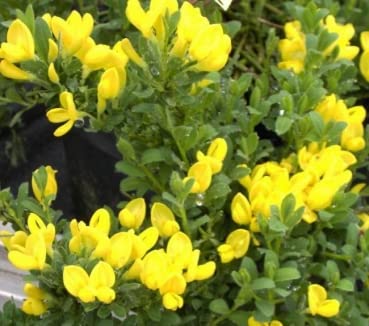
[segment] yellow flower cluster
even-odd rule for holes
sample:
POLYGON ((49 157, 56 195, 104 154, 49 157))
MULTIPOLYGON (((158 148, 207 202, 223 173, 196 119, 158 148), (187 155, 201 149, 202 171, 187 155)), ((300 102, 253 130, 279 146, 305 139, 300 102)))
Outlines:
MULTIPOLYGON (((320 149, 317 143, 313 143, 300 149, 297 155, 298 165, 298 172, 292 173, 292 165, 285 161, 281 163, 273 162, 267 162, 256 166, 250 174, 239 181, 247 189, 247 196, 239 191, 232 200, 231 207, 232 220, 237 224, 248 226, 251 232, 259 232, 257 217, 269 218, 271 214, 271 205, 280 207, 283 200, 288 194, 293 194, 296 201, 296 208, 304 207, 303 220, 309 224, 318 220, 317 212, 330 206, 336 193, 351 181, 352 173, 347 168, 356 162, 355 156, 349 152, 342 150, 338 144, 320 149)), ((247 252, 250 241, 250 231, 242 229, 238 229, 229 234, 225 243, 218 247, 218 252, 223 263, 228 263, 234 259, 243 257, 247 252)))
POLYGON ((138 279, 147 287, 152 290, 158 290, 162 297, 163 306, 167 309, 176 310, 183 306, 183 299, 181 296, 186 290, 187 283, 197 280, 198 281, 208 279, 214 274, 216 266, 214 261, 209 261, 203 264, 199 265, 200 251, 197 249, 193 250, 191 241, 187 235, 181 232, 177 232, 170 237, 167 245, 166 250, 162 249, 152 250, 141 259, 137 259, 124 277, 131 279, 134 278, 138 279))
POLYGON ((151 222, 153 226, 147 228, 139 234, 134 233, 144 221, 146 210, 146 205, 143 198, 138 198, 130 201, 119 213, 118 217, 121 225, 129 229, 128 231, 120 231, 109 237, 111 227, 110 214, 106 209, 98 209, 92 216, 88 225, 83 222, 71 221, 70 228, 72 236, 69 242, 69 250, 75 254, 100 260, 89 274, 83 267, 76 265, 69 265, 64 267, 63 276, 64 285, 70 294, 78 298, 83 302, 92 302, 96 300, 107 304, 112 302, 115 298, 115 270, 131 265, 124 275, 124 280, 138 279, 148 288, 152 290, 158 290, 162 296, 164 308, 175 310, 182 307, 183 303, 182 295, 185 291, 187 283, 197 280, 203 280, 212 276, 215 271, 215 262, 209 262, 199 265, 200 250, 193 250, 191 241, 187 235, 179 231, 179 226, 175 219, 174 215, 168 207, 161 203, 154 203, 151 210, 151 222), (166 248, 151 250, 157 243, 159 235, 165 238, 169 237, 166 248))
POLYGON ((23 270, 43 270, 46 265, 46 260, 47 254, 52 258, 53 251, 52 246, 55 236, 55 226, 50 223, 46 226, 40 217, 34 213, 30 213, 28 217, 28 228, 31 234, 28 234, 24 231, 17 231, 13 234, 8 231, 1 231, 0 238, 4 244, 8 251, 8 260, 17 268, 23 270))
MULTIPOLYGON (((210 24, 207 18, 202 16, 199 8, 195 8, 188 2, 184 2, 180 10, 180 18, 177 27, 177 31, 173 46, 170 54, 196 62, 195 69, 202 71, 218 71, 224 67, 228 59, 229 54, 231 50, 231 40, 229 36, 224 33, 221 24, 210 24)), ((129 0, 127 5, 126 14, 129 21, 141 32, 144 37, 163 43, 165 36, 164 18, 166 14, 171 15, 178 11, 178 5, 177 0, 156 1, 152 0, 148 11, 145 12, 138 0, 129 0)))
POLYGON ((330 120, 337 121, 341 121, 347 124, 341 135, 341 147, 353 152, 362 150, 365 146, 363 121, 364 122, 366 115, 366 109, 362 106, 357 106, 350 108, 347 107, 343 100, 337 100, 336 96, 333 94, 326 97, 319 103, 315 109, 322 117, 327 124, 330 120))
POLYGON ((191 190, 192 193, 202 193, 206 191, 209 187, 211 183, 213 175, 218 173, 222 170, 223 162, 227 153, 227 144, 224 138, 217 138, 213 140, 208 149, 206 155, 200 151, 198 151, 196 156, 198 161, 191 166, 188 171, 187 176, 184 180, 185 183, 190 179, 194 179, 194 183, 191 190))
MULTIPOLYGON (((142 68, 146 68, 147 64, 139 54, 134 49, 129 39, 125 38, 110 46, 103 44, 97 44, 90 36, 94 26, 93 17, 88 13, 82 15, 74 10, 66 19, 48 14, 41 16, 48 27, 52 37, 48 39, 47 72, 50 81, 64 88, 60 83, 60 77, 63 73, 63 66, 60 62, 69 60, 73 57, 78 59, 82 65, 82 83, 94 71, 101 71, 97 85, 97 114, 98 120, 106 109, 108 101, 114 100, 120 95, 126 84, 126 66, 129 59, 142 68)), ((178 12, 178 5, 177 0, 151 1, 148 11, 144 10, 138 0, 129 0, 127 4, 126 13, 128 20, 147 38, 162 45, 166 42, 171 42, 170 49, 171 55, 183 58, 185 63, 194 62, 194 68, 199 71, 217 71, 223 68, 227 61, 231 48, 231 41, 229 36, 225 35, 220 24, 210 24, 207 18, 202 16, 199 8, 194 8, 190 3, 185 2, 179 11, 180 17, 177 28, 177 32, 174 40, 169 40, 165 34, 166 16, 178 12)), ((38 35, 33 35, 28 27, 20 19, 16 19, 10 24, 7 34, 7 42, 2 43, 0 49, 0 73, 6 77, 21 80, 27 80, 34 77, 22 69, 15 64, 30 60, 40 60, 35 51, 35 39, 38 35)), ((63 123, 53 134, 58 137, 67 133, 79 119, 87 115, 76 109, 73 96, 68 90, 64 90, 60 95, 61 108, 54 108, 47 112, 47 119, 53 123, 63 123)))
MULTIPOLYGON (((278 65, 280 69, 290 69, 297 74, 303 71, 307 49, 306 50, 305 35, 301 29, 301 25, 299 21, 293 21, 285 24, 284 29, 286 38, 279 41, 278 47, 281 56, 281 60, 278 65)), ((338 47, 338 52, 337 59, 342 59, 353 60, 359 52, 359 48, 355 46, 350 46, 350 41, 356 32, 352 24, 345 24, 345 25, 337 23, 333 15, 328 15, 322 23, 322 26, 330 33, 334 33, 337 35, 337 39, 324 50, 323 55, 328 56, 332 53, 335 48, 338 47)))

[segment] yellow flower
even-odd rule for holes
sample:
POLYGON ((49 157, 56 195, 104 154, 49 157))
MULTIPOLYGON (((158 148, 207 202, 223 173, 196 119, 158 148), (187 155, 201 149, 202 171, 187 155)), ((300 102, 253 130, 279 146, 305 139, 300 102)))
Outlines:
POLYGON ((35 55, 35 48, 33 36, 28 28, 20 19, 15 19, 11 24, 7 32, 7 42, 3 42, 1 45, 1 56, 9 62, 12 63, 16 63, 29 60, 33 60, 35 55))
POLYGON ((252 315, 248 320, 248 326, 283 326, 283 325, 280 321, 274 320, 273 319, 270 323, 268 322, 260 322, 256 321, 254 317, 252 315))
POLYGON ((54 40, 50 38, 48 40, 48 47, 49 45, 48 52, 48 62, 52 63, 53 62, 54 62, 58 55, 58 47, 54 40))
POLYGON ((310 314, 314 315, 312 316, 318 315, 329 318, 335 316, 339 313, 340 303, 338 300, 334 299, 327 300, 327 293, 324 287, 318 284, 313 284, 308 286, 308 302, 310 314))
POLYGON ((1 230, 0 233, 0 239, 3 243, 4 245, 7 249, 9 251, 15 248, 18 246, 24 247, 28 236, 24 231, 16 231, 14 234, 10 232, 5 230, 1 230))
POLYGON ((222 169, 223 161, 227 153, 227 144, 224 138, 217 138, 212 141, 212 142, 209 147, 206 155, 205 155, 200 151, 197 152, 197 160, 200 162, 207 162, 210 166, 212 170, 212 174, 214 174, 218 173, 222 169))
POLYGON ((124 38, 121 42, 121 47, 124 52, 130 60, 131 60, 136 64, 141 67, 145 67, 146 65, 145 61, 142 58, 136 51, 128 38, 124 38))
POLYGON ((53 16, 51 20, 51 28, 55 38, 59 40, 62 48, 63 53, 67 55, 73 55, 82 47, 84 43, 91 33, 93 28, 94 21, 92 16, 88 13, 84 14, 83 17, 77 11, 73 10, 66 20, 63 19, 57 16, 53 16))
POLYGON ((9 261, 17 268, 23 270, 41 270, 45 267, 46 255, 46 247, 44 239, 40 233, 35 233, 29 235, 26 240, 24 245, 15 245, 14 243, 12 250, 9 251, 8 256, 9 261))
POLYGON ((48 70, 48 76, 51 82, 56 83, 54 84, 59 84, 59 76, 57 72, 56 71, 55 66, 53 62, 52 61, 49 65, 48 70))
POLYGON ((62 107, 60 108, 53 108, 47 112, 47 117, 50 122, 55 123, 59 123, 66 122, 58 128, 54 131, 54 136, 59 137, 65 135, 73 126, 76 121, 82 116, 81 112, 77 111, 74 103, 73 94, 67 91, 63 91, 65 92, 60 93, 59 99, 62 107))
POLYGON ((136 260, 142 258, 147 252, 149 250, 155 245, 158 240, 159 236, 159 232, 157 228, 155 227, 150 227, 148 228, 147 228, 138 235, 135 235, 132 229, 129 232, 132 238, 132 248, 130 260, 136 260))
POLYGON ((149 9, 146 13, 141 5, 139 0, 128 0, 126 10, 126 15, 131 24, 135 26, 142 34, 146 38, 151 38, 155 35, 159 40, 163 40, 164 36, 164 28, 162 20, 168 10, 169 16, 178 10, 178 5, 177 0, 151 0, 149 9))
POLYGON ((50 223, 46 226, 40 217, 34 213, 30 213, 28 217, 27 225, 31 234, 39 234, 43 237, 46 248, 49 255, 52 256, 52 244, 55 238, 55 232, 56 234, 55 226, 51 223, 50 223))
POLYGON ((198 31, 191 43, 189 49, 190 58, 197 61, 196 68, 201 71, 217 71, 223 68, 227 62, 229 54, 231 50, 231 40, 229 36, 224 33, 220 24, 210 24, 198 31))
POLYGON ((27 296, 22 305, 22 311, 30 315, 39 316, 43 314, 47 311, 47 307, 45 303, 42 301, 44 300, 46 296, 44 292, 39 288, 35 286, 31 283, 26 283, 24 286, 24 292, 27 296))
POLYGON ((333 198, 340 188, 351 181, 352 175, 351 171, 347 170, 331 178, 324 178, 316 183, 314 185, 309 191, 307 197, 306 202, 309 208, 313 210, 320 210, 325 208, 331 205, 333 198))
POLYGON ((345 122, 347 125, 341 135, 341 145, 342 147, 351 151, 357 151, 361 150, 365 147, 364 132, 363 122, 365 121, 366 113, 364 106, 356 106, 349 109, 342 100, 337 100, 336 96, 333 94, 328 96, 318 104, 315 110, 317 112, 321 115, 325 122, 332 120, 345 122))
POLYGON ((5 77, 16 80, 29 80, 33 78, 32 74, 28 73, 28 72, 21 69, 12 63, 6 60, 1 60, 0 63, 0 74, 1 74, 5 77))
POLYGON ((136 229, 140 227, 144 220, 146 213, 146 204, 144 199, 142 198, 137 198, 130 201, 119 213, 118 217, 121 225, 127 228, 131 228, 136 229))
POLYGON ((222 263, 227 263, 231 261, 236 258, 240 258, 244 256, 247 252, 249 247, 250 239, 250 231, 242 229, 237 229, 229 234, 226 239, 226 243, 219 246, 217 250, 220 256, 222 263))
POLYGON ((40 173, 40 170, 38 169, 33 172, 31 184, 32 186, 32 190, 35 198, 41 203, 46 198, 50 196, 51 196, 55 197, 57 193, 58 188, 56 180, 55 175, 57 171, 52 168, 52 167, 48 165, 48 166, 45 167, 46 177, 45 184, 41 184, 39 185, 36 180, 36 176, 40 173))
POLYGON ((209 187, 211 183, 212 177, 212 171, 211 167, 209 163, 205 161, 200 161, 192 165, 188 171, 188 176, 182 181, 187 182, 190 178, 194 178, 194 183, 191 190, 192 193, 202 193, 206 191, 209 187))
POLYGON ((111 303, 115 298, 115 292, 112 288, 115 283, 115 276, 113 268, 107 263, 99 261, 92 270, 90 276, 82 267, 75 265, 69 265, 64 267, 63 274, 63 282, 66 289, 72 296, 77 297, 83 302, 87 303, 89 302, 93 302, 97 299, 106 304, 111 303))
POLYGON ((178 269, 184 269, 189 265, 192 253, 192 244, 190 239, 184 232, 178 232, 171 236, 168 242, 166 251, 168 256, 174 263, 178 269))
POLYGON ((197 280, 198 281, 204 280, 209 278, 213 276, 215 272, 216 266, 215 262, 211 261, 209 261, 203 264, 199 265, 198 264, 200 254, 200 250, 196 249, 192 251, 190 259, 187 268, 187 270, 184 276, 187 283, 197 280))
POLYGON ((286 35, 285 39, 280 40, 278 46, 281 57, 281 62, 279 62, 278 67, 282 69, 291 69, 294 73, 298 74, 303 70, 306 53, 305 36, 301 30, 301 25, 299 21, 293 21, 285 24, 284 29, 286 35))
POLYGON ((126 265, 129 260, 131 256, 133 244, 133 240, 128 232, 120 232, 115 234, 110 238, 110 242, 108 250, 104 253, 103 258, 105 262, 109 263, 112 267, 117 268, 121 268, 126 265))
POLYGON ((163 249, 159 250, 154 250, 149 252, 142 260, 143 267, 140 275, 141 282, 147 287, 152 290, 157 290, 163 283, 166 279, 168 275, 167 275, 170 264, 169 258, 166 254, 163 249))
MULTIPOLYGON (((97 107, 99 115, 105 110, 106 106, 106 100, 116 98, 121 90, 125 83, 125 77, 122 84, 119 75, 118 70, 113 67, 106 70, 102 75, 98 84, 97 89, 98 102, 97 107)), ((124 75, 125 76, 125 69, 124 71, 124 75)))
POLYGON ((339 51, 337 59, 344 59, 353 60, 359 52, 359 48, 355 46, 351 46, 350 43, 351 38, 355 35, 355 30, 352 24, 348 24, 344 25, 336 23, 334 15, 328 15, 325 20, 325 26, 329 33, 336 33, 338 37, 324 52, 325 55, 329 55, 333 50, 338 45, 339 51))
POLYGON ((70 228, 72 235, 72 237, 69 242, 69 249, 75 253, 79 253, 83 250, 87 251, 87 253, 91 253, 91 257, 103 257, 110 248, 110 242, 108 236, 110 229, 110 216, 107 210, 103 209, 98 209, 91 218, 88 226, 82 221, 78 223, 75 219, 70 222, 70 228))
POLYGON ((200 8, 193 7, 190 2, 184 2, 180 10, 180 19, 177 26, 177 37, 174 45, 171 51, 172 54, 180 57, 184 56, 189 44, 190 44, 199 30, 210 24, 207 18, 201 15, 200 8))
POLYGON ((250 204, 248 200, 243 194, 239 192, 234 197, 231 204, 231 208, 232 218, 235 223, 242 225, 246 225, 250 224, 252 218, 252 214, 250 204))
POLYGON ((184 303, 183 299, 181 296, 174 293, 167 293, 163 295, 162 299, 163 305, 166 309, 175 311, 176 310, 179 308, 182 308, 184 303))
POLYGON ((160 236, 165 237, 169 237, 178 232, 180 228, 179 224, 175 220, 173 212, 165 204, 159 203, 154 203, 151 210, 151 221, 152 225, 158 229, 160 236))

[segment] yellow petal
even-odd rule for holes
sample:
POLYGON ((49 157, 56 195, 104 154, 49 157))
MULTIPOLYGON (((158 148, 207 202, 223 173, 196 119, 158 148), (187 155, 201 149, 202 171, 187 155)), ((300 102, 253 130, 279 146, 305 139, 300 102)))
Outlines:
POLYGON ((121 42, 121 47, 126 55, 128 56, 130 60, 131 60, 136 64, 141 67, 145 67, 146 65, 145 61, 142 58, 136 51, 128 38, 124 38, 121 42))
POLYGON ((187 284, 182 274, 180 273, 175 273, 166 279, 166 280, 160 287, 160 294, 162 295, 166 293, 171 293, 180 295, 184 293, 187 284))
POLYGON ((81 289, 87 286, 89 282, 89 277, 87 273, 82 267, 74 265, 69 265, 64 267, 63 272, 63 282, 66 289, 70 294, 76 297, 78 297, 78 295, 81 289))
POLYGON ((330 300, 326 300, 319 305, 317 310, 317 314, 328 318, 336 316, 339 312, 340 304, 338 300, 332 299, 330 300))
POLYGON ((32 75, 27 72, 21 69, 12 63, 6 60, 1 60, 0 65, 0 73, 4 76, 11 79, 20 80, 27 80, 32 79, 32 75))
POLYGON ((56 129, 53 134, 56 137, 60 137, 64 135, 71 130, 74 124, 74 121, 70 120, 56 129))
POLYGON ((47 311, 47 308, 45 304, 40 300, 33 298, 27 298, 23 303, 21 308, 23 312, 24 312, 29 315, 37 316, 41 316, 43 314, 47 311))
POLYGON ((112 287, 115 283, 115 274, 113 269, 108 263, 100 261, 93 269, 90 276, 90 283, 94 288, 105 287, 112 287))
POLYGON ((206 191, 209 187, 211 183, 212 179, 212 170, 210 166, 206 161, 201 161, 203 162, 198 162, 192 165, 188 171, 188 177, 190 178, 194 178, 195 182, 191 190, 192 193, 201 193, 206 191))
POLYGON ((226 243, 230 245, 233 249, 234 251, 234 257, 236 258, 240 258, 244 256, 248 250, 250 241, 250 232, 247 230, 241 229, 237 229, 229 234, 226 240, 226 243))
POLYGON ((101 232, 106 235, 108 235, 110 231, 110 216, 109 212, 105 209, 103 208, 99 208, 101 209, 96 210, 90 220, 89 225, 94 228, 98 229, 101 232))
POLYGON ((16 18, 9 27, 7 34, 7 41, 10 43, 15 45, 23 50, 24 56, 21 61, 30 60, 34 59, 34 42, 33 37, 30 31, 26 25, 20 20, 16 18))
POLYGON ((65 109, 63 108, 55 108, 50 110, 46 113, 48 120, 53 123, 59 123, 64 122, 69 120, 69 115, 65 109))
POLYGON ((48 68, 48 76, 51 82, 58 84, 59 82, 59 77, 58 73, 57 73, 53 62, 51 62, 48 68))
POLYGON ((115 291, 108 287, 102 287, 97 290, 96 295, 99 301, 100 301, 106 304, 110 304, 113 300, 114 301, 116 296, 115 291))
POLYGON ((231 208, 232 218, 235 223, 242 225, 246 225, 250 224, 252 216, 251 208, 250 204, 248 200, 241 192, 237 193, 233 199, 231 204, 231 208))
POLYGON ((325 288, 318 284, 313 284, 308 286, 308 301, 309 309, 311 314, 314 315, 318 314, 319 307, 324 300, 326 300, 327 296, 327 292, 326 292, 325 288))
POLYGON ((175 311, 176 310, 179 308, 182 308, 183 304, 183 298, 180 296, 176 294, 170 293, 166 293, 162 298, 163 306, 167 309, 175 311))

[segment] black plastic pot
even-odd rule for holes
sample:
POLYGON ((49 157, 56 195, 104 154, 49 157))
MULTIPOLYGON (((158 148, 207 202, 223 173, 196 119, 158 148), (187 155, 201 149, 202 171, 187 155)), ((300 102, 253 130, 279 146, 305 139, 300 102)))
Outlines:
POLYGON ((115 147, 115 140, 112 135, 99 133, 88 133, 80 129, 74 128, 65 136, 59 138, 52 136, 56 126, 49 123, 45 117, 45 110, 41 108, 34 108, 23 117, 23 126, 17 131, 19 136, 23 141, 26 161, 15 167, 11 166, 9 159, 5 154, 5 143, 10 140, 11 134, 3 132, 0 136, 0 188, 10 187, 14 194, 22 182, 31 180, 32 171, 43 165, 50 165, 57 170, 58 194, 53 207, 64 212, 63 216, 68 219, 74 218, 88 220, 94 210, 105 205, 113 207, 123 198, 120 194, 119 185, 122 175, 115 173, 115 163, 121 158, 115 147))

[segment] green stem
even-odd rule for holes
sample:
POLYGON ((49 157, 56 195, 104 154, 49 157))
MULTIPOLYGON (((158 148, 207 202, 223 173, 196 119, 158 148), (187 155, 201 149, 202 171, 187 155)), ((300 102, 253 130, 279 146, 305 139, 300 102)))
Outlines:
POLYGON ((158 194, 160 194, 165 191, 164 187, 161 184, 148 168, 144 165, 141 164, 140 167, 143 172, 144 172, 147 177, 151 182, 154 189, 158 194))
POLYGON ((190 230, 187 216, 186 211, 182 202, 181 205, 179 208, 180 215, 182 222, 182 226, 184 231, 190 238, 191 240, 191 230, 190 230))
POLYGON ((189 166, 189 162, 186 155, 185 151, 178 140, 175 134, 173 129, 174 129, 172 118, 170 113, 167 106, 166 108, 165 106, 165 112, 167 120, 167 128, 171 135, 174 140, 178 150, 183 161, 185 162, 186 166, 189 166))
POLYGON ((324 252, 322 254, 323 256, 335 259, 340 260, 347 262, 350 262, 351 261, 351 257, 346 255, 341 255, 332 253, 324 252))
POLYGON ((30 104, 24 101, 19 101, 15 102, 15 101, 4 97, 0 97, 0 102, 9 103, 15 104, 19 104, 23 106, 27 106, 27 108, 30 104))

